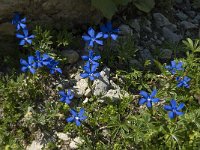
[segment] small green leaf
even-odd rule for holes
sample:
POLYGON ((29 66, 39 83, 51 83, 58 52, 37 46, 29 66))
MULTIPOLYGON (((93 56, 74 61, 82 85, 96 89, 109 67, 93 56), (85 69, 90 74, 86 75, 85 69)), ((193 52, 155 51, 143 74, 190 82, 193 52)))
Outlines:
POLYGON ((138 0, 135 2, 135 6, 140 10, 147 13, 151 11, 154 7, 155 5, 155 1, 153 0, 138 0))
POLYGON ((116 4, 112 1, 110 0, 92 0, 92 5, 101 11, 106 18, 111 19, 114 14, 117 10, 116 4))

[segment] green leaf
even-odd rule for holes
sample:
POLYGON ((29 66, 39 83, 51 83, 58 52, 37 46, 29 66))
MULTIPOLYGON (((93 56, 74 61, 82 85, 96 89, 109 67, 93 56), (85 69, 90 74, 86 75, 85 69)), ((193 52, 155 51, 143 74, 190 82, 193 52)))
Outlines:
POLYGON ((155 5, 155 1, 153 0, 138 0, 135 2, 135 6, 140 10, 147 13, 151 11, 154 7, 155 5))
POLYGON ((92 5, 96 8, 100 10, 106 18, 111 19, 114 14, 117 10, 116 4, 112 1, 110 0, 92 0, 92 5))
POLYGON ((117 5, 125 5, 132 1, 133 0, 113 0, 113 2, 117 5))

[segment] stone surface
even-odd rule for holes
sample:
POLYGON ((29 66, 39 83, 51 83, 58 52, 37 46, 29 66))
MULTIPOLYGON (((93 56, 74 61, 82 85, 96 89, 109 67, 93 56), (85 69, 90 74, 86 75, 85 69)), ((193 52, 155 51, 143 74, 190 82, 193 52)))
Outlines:
POLYGON ((150 49, 140 49, 140 55, 143 61, 149 60, 153 60, 153 57, 150 51, 148 50, 150 49))
POLYGON ((69 145, 70 149, 77 149, 79 147, 77 146, 83 143, 83 140, 81 138, 77 137, 72 141, 71 142, 69 145))
POLYGON ((160 51, 161 55, 161 59, 171 59, 172 55, 172 50, 168 49, 161 49, 160 51))
POLYGON ((181 24, 182 27, 183 25, 184 29, 188 30, 189 29, 194 29, 198 27, 198 26, 190 22, 186 21, 182 21, 181 24))
POLYGON ((26 148, 26 150, 42 150, 43 146, 43 145, 40 141, 34 140, 36 141, 32 141, 31 145, 26 148))
POLYGON ((55 134, 57 135, 59 139, 66 141, 69 141, 71 139, 68 135, 68 134, 60 132, 55 134))
POLYGON ((97 10, 92 7, 91 6, 91 1, 89 0, 36 0, 30 0, 32 1, 24 0, 1 0, 0 3, 0 14, 1 18, 3 18, 7 19, 7 18, 11 19, 13 11, 14 12, 19 12, 27 16, 28 20, 33 22, 42 23, 48 23, 56 27, 56 26, 65 25, 65 27, 71 27, 76 26, 82 24, 89 24, 87 23, 95 24, 99 23, 102 18, 102 15, 97 10))
POLYGON ((170 24, 169 20, 162 14, 160 13, 155 13, 154 12, 153 17, 155 21, 156 26, 158 27, 162 27, 170 24))
POLYGON ((177 34, 173 32, 169 29, 165 27, 162 29, 162 33, 165 39, 171 42, 175 43, 179 42, 182 38, 182 36, 177 34))
POLYGON ((75 97, 79 98, 83 96, 85 93, 88 87, 88 80, 86 79, 83 79, 79 80, 73 88, 74 94, 75 92, 75 97))
POLYGON ((93 94, 96 96, 104 95, 108 90, 110 86, 109 79, 110 73, 110 69, 108 68, 104 68, 100 73, 101 77, 98 78, 100 79, 96 79, 93 84, 93 94))
POLYGON ((189 17, 187 15, 180 11, 181 12, 176 13, 176 15, 181 21, 182 19, 182 21, 187 19, 189 17))
POLYGON ((123 24, 119 26, 119 28, 120 32, 118 32, 122 35, 132 35, 133 33, 132 29, 127 25, 123 24))
POLYGON ((72 50, 65 50, 61 52, 62 56, 67 58, 68 63, 72 64, 77 62, 79 59, 79 55, 76 51, 72 50))
POLYGON ((0 36, 8 35, 12 36, 15 35, 15 28, 11 23, 7 22, 0 24, 0 36))

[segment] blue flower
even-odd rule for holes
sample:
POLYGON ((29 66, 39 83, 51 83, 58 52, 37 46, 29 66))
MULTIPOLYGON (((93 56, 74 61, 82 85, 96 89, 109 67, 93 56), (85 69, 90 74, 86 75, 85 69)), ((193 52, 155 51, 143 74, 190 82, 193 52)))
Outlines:
POLYGON ((103 33, 103 38, 107 38, 110 37, 114 40, 116 40, 118 37, 118 35, 117 35, 119 31, 119 29, 118 28, 114 29, 112 28, 112 24, 110 20, 109 22, 108 22, 104 25, 100 26, 101 33, 102 31, 103 33))
POLYGON ((67 93, 64 91, 59 91, 59 95, 61 96, 60 101, 62 102, 66 102, 64 103, 70 104, 72 99, 73 99, 74 95, 71 91, 72 90, 68 90, 67 93))
POLYGON ((62 72, 61 68, 58 68, 58 64, 60 63, 54 60, 52 58, 50 62, 47 66, 50 70, 50 73, 53 74, 57 72, 61 74, 62 74, 62 72))
POLYGON ((89 43, 89 46, 92 47, 94 46, 94 42, 100 45, 103 45, 103 41, 102 40, 98 40, 102 37, 103 37, 103 33, 101 32, 97 33, 97 35, 95 35, 95 33, 94 29, 90 27, 88 30, 88 35, 83 35, 82 38, 89 43))
POLYGON ((177 87, 184 87, 188 88, 191 86, 187 83, 191 80, 189 77, 185 76, 183 78, 181 77, 176 77, 176 79, 178 82, 177 87))
POLYGON ((89 63, 86 63, 86 67, 85 65, 84 68, 85 72, 80 75, 82 78, 88 78, 88 76, 91 81, 95 80, 96 77, 97 79, 100 75, 100 73, 98 72, 96 72, 98 66, 97 65, 93 65, 89 63))
POLYGON ((70 112, 70 113, 73 115, 65 120, 68 122, 75 122, 77 126, 80 126, 81 125, 81 121, 85 120, 87 117, 85 116, 84 115, 85 110, 82 108, 81 108, 79 113, 78 114, 75 110, 71 109, 70 112))
POLYGON ((27 29, 23 30, 24 35, 20 34, 16 34, 16 37, 22 40, 20 41, 19 45, 25 45, 26 43, 31 44, 32 42, 33 37, 34 39, 34 35, 30 35, 29 37, 28 32, 28 30, 27 29))
POLYGON ((170 119, 172 119, 176 117, 177 116, 183 115, 184 113, 179 111, 185 106, 184 103, 180 103, 180 104, 178 107, 176 101, 175 100, 171 100, 170 102, 171 106, 169 105, 165 105, 164 108, 166 111, 169 111, 168 115, 170 119))
POLYGON ((36 67, 39 68, 45 66, 47 66, 50 62, 51 59, 49 55, 47 54, 43 54, 42 57, 40 51, 37 50, 35 56, 36 56, 35 59, 36 67))
POLYGON ((151 94, 148 94, 148 93, 144 91, 140 91, 140 93, 139 93, 142 97, 139 102, 139 105, 144 105, 142 104, 146 103, 146 106, 149 108, 153 107, 152 106, 152 102, 157 103, 159 100, 159 98, 155 98, 156 93, 157 95, 157 91, 158 90, 154 89, 151 94))
POLYGON ((89 61, 90 63, 98 66, 99 64, 100 63, 96 62, 97 61, 102 58, 101 57, 100 55, 94 56, 94 51, 92 50, 89 51, 89 56, 82 56, 82 59, 85 61, 89 61))
POLYGON ((19 28, 25 29, 26 27, 26 23, 25 25, 26 21, 26 18, 24 18, 20 20, 20 16, 19 13, 15 13, 13 19, 12 20, 12 24, 16 26, 16 29, 17 31, 21 29, 19 28))
POLYGON ((176 72, 177 71, 183 70, 182 65, 184 64, 181 62, 176 63, 175 61, 171 61, 171 66, 166 66, 165 68, 174 75, 176 72))
POLYGON ((36 66, 34 60, 35 58, 33 56, 29 56, 28 59, 28 63, 26 60, 22 59, 20 59, 20 64, 22 65, 21 70, 23 72, 25 72, 29 70, 33 75, 35 72, 35 68, 36 66))

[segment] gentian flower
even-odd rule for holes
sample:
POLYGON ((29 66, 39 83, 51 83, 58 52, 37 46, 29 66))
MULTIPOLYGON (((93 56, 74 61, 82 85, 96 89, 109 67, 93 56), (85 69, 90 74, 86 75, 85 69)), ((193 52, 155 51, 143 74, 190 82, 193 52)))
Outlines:
POLYGON ((184 107, 184 103, 180 103, 180 104, 178 107, 176 101, 175 100, 171 100, 170 102, 171 106, 169 105, 165 105, 164 108, 166 111, 169 111, 168 115, 170 119, 172 119, 176 117, 177 116, 183 115, 185 113, 179 111, 184 107))
POLYGON ((148 94, 148 93, 144 91, 140 91, 140 93, 139 93, 142 97, 139 102, 139 105, 144 105, 142 104, 146 103, 146 106, 149 108, 153 107, 152 106, 152 102, 157 103, 159 100, 159 98, 155 98, 156 93, 157 95, 157 91, 158 90, 154 89, 151 94, 148 94))
POLYGON ((188 88, 191 86, 187 83, 191 80, 189 77, 185 76, 183 78, 181 77, 176 77, 176 79, 178 82, 177 87, 184 87, 188 88))
POLYGON ((82 78, 87 78, 88 76, 90 80, 93 81, 94 79, 99 77, 100 75, 100 73, 98 72, 96 72, 98 66, 97 65, 93 65, 89 63, 86 63, 86 67, 85 65, 84 68, 85 72, 80 75, 82 78))
POLYGON ((50 62, 51 59, 49 55, 47 54, 43 54, 42 57, 40 51, 37 50, 35 56, 36 56, 35 59, 36 67, 39 68, 43 66, 47 66, 50 62))
POLYGON ((166 66, 165 68, 174 75, 176 72, 177 71, 183 70, 182 65, 184 64, 181 62, 176 63, 175 61, 171 61, 171 66, 166 66))
POLYGON ((58 73, 62 74, 62 72, 61 68, 58 68, 58 64, 60 63, 52 59, 48 65, 46 66, 50 69, 50 73, 53 74, 57 72, 60 72, 58 73))
POLYGON ((19 13, 15 13, 12 21, 12 24, 16 26, 16 29, 17 31, 21 29, 19 28, 25 29, 26 27, 26 23, 25 25, 26 21, 26 18, 24 18, 20 20, 20 16, 19 13))
POLYGON ((81 125, 81 121, 85 120, 87 117, 83 115, 85 111, 83 110, 85 109, 81 108, 79 113, 78 114, 75 110, 71 109, 70 112, 70 113, 73 115, 65 120, 68 122, 75 122, 77 126, 80 126, 81 125))
POLYGON ((94 51, 92 50, 89 51, 89 56, 82 56, 82 59, 85 61, 89 61, 90 63, 98 66, 99 64, 100 63, 94 61, 98 61, 101 57, 100 55, 94 56, 94 51))
POLYGON ((31 70, 30 71, 33 75, 35 72, 35 68, 36 66, 34 61, 34 57, 33 56, 29 56, 28 58, 28 62, 25 60, 24 59, 20 59, 20 64, 23 65, 21 69, 22 72, 26 72, 27 70, 31 70))
POLYGON ((31 44, 32 42, 33 37, 34 39, 34 35, 30 35, 29 37, 28 32, 28 30, 27 29, 23 30, 24 35, 20 34, 16 34, 16 37, 22 40, 20 41, 19 45, 25 45, 26 43, 31 44))
POLYGON ((114 40, 116 40, 118 37, 118 35, 117 35, 119 31, 119 29, 118 28, 114 29, 112 28, 112 24, 110 20, 109 22, 108 22, 104 25, 100 26, 101 33, 102 31, 103 33, 103 38, 107 38, 110 37, 114 40))
POLYGON ((103 41, 102 40, 98 40, 102 37, 103 37, 103 33, 101 32, 100 32, 95 35, 95 33, 94 29, 90 27, 88 30, 88 35, 83 35, 82 38, 89 43, 89 46, 92 47, 94 46, 94 42, 100 45, 103 45, 103 41))
POLYGON ((62 102, 66 102, 64 103, 70 104, 72 99, 73 99, 74 95, 71 91, 72 90, 68 90, 67 93, 64 91, 59 91, 59 95, 61 96, 60 101, 62 102))

